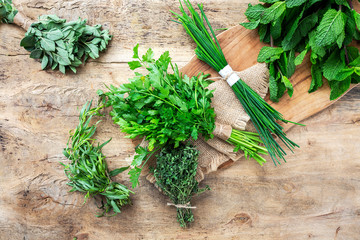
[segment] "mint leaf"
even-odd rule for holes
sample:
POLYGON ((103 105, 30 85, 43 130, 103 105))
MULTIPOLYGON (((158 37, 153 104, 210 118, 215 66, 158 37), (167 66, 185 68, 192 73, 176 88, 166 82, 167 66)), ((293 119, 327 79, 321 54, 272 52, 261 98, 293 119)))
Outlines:
POLYGON ((349 66, 355 67, 359 67, 360 65, 360 56, 358 57, 351 62, 350 61, 349 66))
POLYGON ((258 4, 253 6, 249 3, 248 8, 245 13, 245 15, 248 19, 248 20, 252 21, 256 21, 260 20, 260 18, 265 9, 265 8, 262 4, 258 4))
POLYGON ((360 28, 360 14, 356 12, 357 11, 353 9, 352 12, 354 20, 356 24, 356 26, 359 30, 360 28))
POLYGON ((341 48, 343 44, 345 37, 345 30, 343 30, 338 37, 336 41, 337 44, 339 48, 341 48))
POLYGON ((329 83, 331 90, 330 96, 330 100, 334 100, 341 96, 342 95, 349 89, 351 82, 351 77, 349 77, 343 81, 329 81, 329 83))
POLYGON ((315 27, 318 22, 318 20, 319 18, 317 13, 314 13, 308 16, 307 16, 300 21, 298 29, 299 30, 302 37, 303 37, 307 36, 310 31, 315 27))
POLYGON ((343 50, 342 51, 336 50, 330 56, 325 62, 323 66, 323 71, 324 77, 328 79, 329 80, 333 80, 335 79, 337 74, 343 69, 345 68, 345 54, 343 50))
POLYGON ((276 102, 280 101, 279 100, 278 95, 278 85, 276 80, 274 76, 270 75, 269 80, 269 87, 270 97, 271 101, 276 102))
POLYGON ((345 68, 343 69, 337 73, 337 74, 334 79, 334 80, 338 81, 342 81, 346 79, 352 75, 355 71, 355 69, 353 68, 345 68))
POLYGON ((283 40, 282 43, 282 47, 284 51, 287 51, 295 47, 296 45, 300 40, 301 39, 295 40, 293 40, 293 37, 296 30, 298 29, 299 23, 303 15, 305 8, 302 8, 302 10, 299 15, 300 16, 297 16, 283 40))
POLYGON ((282 15, 276 20, 270 24, 270 33, 273 38, 274 39, 278 39, 281 35, 283 28, 282 30, 282 25, 285 15, 284 13, 283 15, 282 15))
POLYGON ((309 46, 310 46, 312 51, 311 54, 314 55, 314 54, 319 56, 321 57, 325 56, 326 52, 324 47, 321 47, 316 44, 316 37, 319 35, 316 35, 316 30, 313 30, 313 31, 309 33, 309 46))
POLYGON ((291 8, 300 6, 306 2, 308 1, 306 0, 285 0, 286 6, 287 8, 291 8))
POLYGON ((282 1, 274 3, 274 4, 270 7, 264 10, 263 14, 262 14, 260 22, 263 24, 267 24, 277 19, 283 14, 286 9, 286 7, 285 2, 282 1))
MULTIPOLYGON (((360 56, 359 49, 355 47, 347 46, 349 47, 346 47, 347 50, 350 63, 354 61, 360 56)), ((359 62, 360 60, 360 59, 358 60, 359 62)))
POLYGON ((288 94, 291 98, 293 94, 293 86, 292 84, 286 76, 282 76, 281 80, 282 84, 283 82, 288 91, 288 94))
POLYGON ((307 47, 306 49, 301 52, 295 59, 295 64, 296 66, 301 64, 303 61, 305 57, 309 50, 307 47))
POLYGON ((321 66, 320 64, 313 64, 311 67, 311 73, 312 79, 310 87, 308 91, 310 93, 314 92, 315 91, 323 85, 323 76, 321 66))
POLYGON ((274 63, 270 63, 269 66, 269 76, 270 74, 269 81, 269 87, 270 97, 271 101, 277 102, 279 101, 278 94, 278 85, 277 81, 278 75, 280 75, 275 68, 275 64, 274 63))
POLYGON ((336 41, 338 37, 344 30, 345 24, 345 20, 342 11, 337 11, 333 9, 329 9, 325 14, 318 27, 317 30, 316 34, 317 34, 315 41, 316 44, 321 47, 330 45, 336 41))
POLYGON ((338 5, 343 5, 350 9, 350 7, 347 1, 348 0, 335 0, 335 3, 338 5))
POLYGON ((248 22, 243 23, 239 24, 241 25, 247 29, 253 30, 256 29, 259 25, 260 24, 260 20, 256 20, 258 21, 248 22))
POLYGON ((264 46, 260 51, 257 60, 259 62, 272 62, 277 59, 279 59, 282 53, 284 52, 282 48, 276 47, 272 47, 264 46))

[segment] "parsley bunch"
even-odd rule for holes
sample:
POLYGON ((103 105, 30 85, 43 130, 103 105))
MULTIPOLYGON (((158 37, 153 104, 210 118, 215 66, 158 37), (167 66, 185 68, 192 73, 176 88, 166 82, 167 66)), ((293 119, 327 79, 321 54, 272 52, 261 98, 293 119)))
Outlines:
POLYGON ((190 206, 191 197, 195 194, 197 194, 209 189, 208 185, 205 189, 198 189, 198 183, 195 178, 197 170, 199 152, 195 147, 188 143, 185 144, 181 144, 176 148, 170 144, 164 147, 156 157, 157 159, 156 167, 153 171, 156 181, 156 183, 161 189, 170 199, 174 203, 177 208, 177 219, 181 227, 186 227, 189 223, 194 221, 194 217, 191 208, 185 208, 190 206))
POLYGON ((0 0, 0 22, 5 23, 12 23, 15 15, 16 15, 18 11, 15 8, 12 4, 12 0, 0 0))
POLYGON ((90 26, 86 24, 86 20, 81 20, 66 22, 66 19, 61 19, 55 15, 44 15, 39 17, 39 21, 32 24, 20 44, 22 46, 27 50, 31 52, 30 57, 36 59, 40 59, 42 68, 43 69, 49 68, 54 69, 58 68, 65 75, 66 69, 70 69, 76 74, 76 68, 85 62, 90 57, 94 59, 99 58, 99 52, 104 51, 111 39, 108 30, 101 30, 101 25, 90 26))
POLYGON ((261 49, 258 58, 259 62, 269 63, 270 77, 269 87, 271 100, 277 102, 287 90, 290 97, 293 93, 293 87, 289 79, 295 71, 295 66, 301 64, 307 53, 310 52, 312 81, 308 93, 314 92, 323 85, 323 75, 328 81, 331 89, 330 100, 334 100, 347 91, 351 83, 360 83, 360 58, 358 49, 347 46, 354 40, 360 40, 360 15, 353 9, 352 0, 288 0, 284 1, 274 0, 260 0, 266 5, 258 4, 254 6, 250 4, 245 14, 250 22, 240 24, 249 29, 258 29, 260 40, 271 44, 271 47, 266 46, 261 49), (296 51, 301 53, 295 58, 296 51))
POLYGON ((100 105, 95 108, 91 108, 91 102, 84 105, 80 113, 79 120, 79 124, 73 133, 71 133, 67 146, 64 150, 64 154, 71 162, 67 165, 60 163, 65 167, 64 170, 66 175, 70 181, 68 184, 73 189, 69 192, 77 191, 86 193, 85 202, 88 198, 93 197, 98 195, 103 197, 106 201, 101 207, 103 210, 102 216, 113 210, 115 214, 120 213, 120 209, 123 205, 130 204, 129 194, 134 193, 125 186, 119 183, 112 181, 110 177, 112 177, 128 169, 128 167, 116 169, 110 172, 105 161, 105 157, 102 153, 101 150, 111 139, 100 145, 96 146, 92 143, 96 140, 92 138, 96 130, 96 127, 99 122, 93 125, 89 125, 93 116, 100 115, 98 110, 103 109, 104 105, 100 105))
MULTIPOLYGON (((214 110, 211 106, 212 91, 205 88, 213 81, 208 80, 206 75, 201 74, 192 77, 184 76, 179 72, 177 65, 173 65, 169 56, 169 52, 163 53, 158 60, 153 59, 154 55, 150 48, 140 59, 138 52, 138 44, 134 49, 134 55, 135 61, 128 63, 132 70, 142 67, 147 69, 147 74, 143 74, 136 72, 134 78, 130 79, 130 83, 122 84, 119 88, 112 86, 109 87, 109 92, 104 93, 101 91, 97 92, 101 96, 106 97, 107 101, 106 105, 114 109, 109 113, 113 118, 114 123, 118 124, 123 132, 129 134, 127 138, 146 137, 149 143, 148 150, 141 148, 137 148, 138 155, 134 160, 132 164, 135 168, 130 171, 130 175, 134 176, 139 176, 141 169, 137 167, 142 164, 144 160, 149 154, 149 152, 153 152, 168 144, 178 147, 180 143, 190 138, 197 139, 200 134, 206 139, 213 138, 212 132, 215 128, 215 115, 214 110)), ((137 186, 137 177, 132 178, 133 186, 137 186)))

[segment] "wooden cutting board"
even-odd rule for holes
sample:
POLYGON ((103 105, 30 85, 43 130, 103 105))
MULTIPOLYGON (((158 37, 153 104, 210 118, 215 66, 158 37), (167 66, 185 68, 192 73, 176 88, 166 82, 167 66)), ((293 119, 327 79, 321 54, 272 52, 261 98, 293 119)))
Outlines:
MULTIPOLYGON (((291 99, 286 92, 277 104, 273 102, 269 99, 269 94, 265 97, 266 101, 282 114, 287 120, 299 123, 321 111, 333 104, 336 100, 330 102, 330 87, 324 78, 324 85, 316 91, 310 94, 308 92, 311 82, 311 63, 308 54, 301 65, 297 66, 295 73, 290 79, 293 85, 294 91, 291 99)), ((260 41, 257 31, 249 30, 239 25, 228 30, 218 35, 217 37, 229 65, 236 71, 242 71, 256 64, 259 51, 265 44, 260 41)), ((207 63, 200 61, 195 55, 186 66, 182 67, 181 71, 189 76, 196 75, 200 72, 209 73, 213 76, 219 76, 217 72, 209 67, 207 63)), ((229 160, 218 167, 220 169, 232 165, 233 161, 229 160)), ((286 131, 295 126, 294 124, 287 124, 281 123, 286 131)), ((352 84, 348 91, 355 87, 357 84, 352 84)), ((358 48, 360 44, 353 44, 358 48)))
MULTIPOLYGON (((311 63, 308 54, 303 63, 297 67, 295 73, 290 79, 294 88, 294 92, 291 99, 286 93, 277 104, 270 101, 268 95, 265 100, 277 110, 282 113, 285 119, 296 122, 300 122, 305 119, 319 112, 336 102, 330 100, 330 87, 324 78, 324 86, 309 95, 308 91, 311 81, 311 63)), ((257 31, 249 30, 239 25, 228 30, 218 35, 218 40, 222 48, 227 61, 234 71, 240 71, 250 67, 257 63, 257 57, 260 50, 265 44, 260 41, 257 31)), ((200 72, 209 73, 213 76, 220 76, 205 63, 199 60, 194 56, 190 62, 180 70, 190 76, 198 74, 200 72)), ((294 126, 294 124, 284 124, 285 131, 294 126)), ((349 90, 356 86, 356 84, 352 84, 349 90)), ((356 48, 360 46, 359 44, 355 44, 356 48)))

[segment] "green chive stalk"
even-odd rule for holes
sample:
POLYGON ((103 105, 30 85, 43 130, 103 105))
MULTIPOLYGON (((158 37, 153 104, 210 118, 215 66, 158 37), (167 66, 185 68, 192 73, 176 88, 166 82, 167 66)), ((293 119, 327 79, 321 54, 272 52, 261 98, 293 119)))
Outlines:
MULTIPOLYGON (((299 147, 298 145, 286 137, 286 135, 283 131, 283 127, 279 125, 278 120, 286 123, 291 122, 284 119, 282 115, 272 107, 264 100, 243 81, 240 79, 231 86, 237 97, 252 121, 271 157, 276 166, 276 163, 280 164, 281 159, 286 162, 284 157, 286 153, 280 145, 275 140, 273 135, 277 136, 292 152, 295 147, 299 147)), ((191 14, 189 15, 186 13, 181 0, 180 1, 180 7, 181 15, 172 11, 171 11, 178 20, 174 22, 182 24, 186 31, 191 37, 197 45, 195 52, 199 59, 205 62, 218 72, 222 70, 228 65, 219 43, 208 19, 203 10, 203 5, 198 4, 200 14, 195 10, 189 0, 182 0, 191 14)))
POLYGON ((262 156, 258 155, 261 154, 267 155, 268 153, 267 149, 259 145, 264 143, 263 142, 259 137, 258 133, 236 130, 237 129, 232 129, 231 135, 227 142, 237 147, 233 151, 236 152, 241 149, 244 153, 246 159, 254 158, 261 166, 266 162, 266 158, 265 160, 262 156))

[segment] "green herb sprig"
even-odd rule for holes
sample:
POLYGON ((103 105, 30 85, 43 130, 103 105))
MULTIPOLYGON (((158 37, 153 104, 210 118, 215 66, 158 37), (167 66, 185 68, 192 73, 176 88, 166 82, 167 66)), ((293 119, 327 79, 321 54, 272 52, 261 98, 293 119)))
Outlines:
POLYGON ((249 132, 245 131, 241 131, 234 129, 232 129, 231 135, 227 142, 233 144, 235 147, 234 152, 240 151, 241 149, 244 153, 245 158, 249 160, 251 158, 255 159, 261 166, 266 162, 266 159, 259 154, 268 155, 268 153, 267 149, 259 145, 264 143, 263 142, 259 137, 258 133, 249 132))
MULTIPOLYGON (((265 145, 274 163, 279 163, 281 159, 285 161, 284 155, 287 153, 282 148, 275 140, 272 134, 276 135, 292 152, 295 147, 300 147, 285 136, 287 135, 283 131, 283 127, 280 126, 277 121, 281 121, 285 123, 291 122, 284 119, 282 115, 272 107, 264 100, 243 81, 240 78, 232 87, 237 97, 248 114, 265 145)), ((189 0, 180 1, 180 14, 171 11, 178 20, 178 23, 182 24, 186 31, 191 37, 197 45, 195 52, 199 59, 204 61, 218 72, 228 65, 215 34, 208 19, 205 14, 202 5, 198 4, 200 14, 194 9, 189 0), (185 10, 182 4, 183 1, 190 13, 189 16, 185 11, 185 10)))
POLYGON ((0 22, 5 23, 13 23, 13 20, 18 11, 16 9, 12 4, 12 0, 0 0, 0 22))
POLYGON ((66 70, 71 69, 75 74, 77 67, 86 62, 89 57, 95 59, 99 57, 99 53, 107 48, 107 46, 112 37, 107 30, 102 30, 102 25, 96 25, 92 26, 86 25, 86 20, 81 20, 66 22, 66 19, 61 19, 55 15, 44 15, 39 17, 39 21, 32 24, 20 44, 22 46, 27 50, 31 52, 30 57, 36 59, 40 59, 41 63, 42 69, 50 68, 53 70, 57 68, 63 73, 65 74, 66 70))
POLYGON ((240 24, 249 29, 258 29, 260 40, 271 45, 262 48, 258 57, 258 61, 268 63, 270 72, 270 99, 276 103, 282 97, 286 90, 291 98, 293 91, 293 87, 289 79, 295 73, 295 66, 302 63, 307 53, 311 52, 310 56, 312 81, 309 88, 309 94, 315 91, 323 85, 323 76, 327 79, 331 89, 330 100, 338 98, 348 90, 351 83, 360 83, 360 56, 358 48, 348 46, 354 40, 360 40, 360 14, 353 9, 352 0, 315 0, 311 1, 299 0, 288 0, 284 1, 274 0, 262 0, 265 4, 250 5, 245 13, 249 22, 240 24), (300 53, 295 57, 296 52, 300 53))
POLYGON ((181 144, 175 149, 174 146, 168 145, 164 147, 156 157, 157 158, 156 167, 153 171, 156 181, 156 183, 160 188, 170 199, 177 208, 177 219, 181 227, 187 227, 189 223, 194 222, 194 217, 191 208, 186 208, 191 206, 190 203, 191 199, 194 194, 198 194, 211 189, 207 186, 203 189, 198 189, 198 183, 195 178, 197 170, 199 152, 195 147, 188 143, 186 144, 181 144), (177 206, 182 205, 183 207, 177 206))
POLYGON ((101 104, 95 108, 91 108, 92 102, 85 104, 80 112, 79 120, 79 124, 75 130, 70 135, 67 146, 64 150, 64 155, 70 160, 69 164, 60 163, 64 166, 64 171, 70 182, 66 184, 72 187, 70 192, 77 191, 86 193, 84 201, 91 197, 100 196, 105 200, 100 208, 103 209, 103 213, 97 216, 103 216, 112 210, 113 210, 114 214, 121 213, 120 208, 125 205, 131 203, 129 196, 132 192, 125 186, 110 179, 112 177, 128 169, 130 167, 119 168, 112 171, 109 171, 103 154, 101 150, 111 139, 100 145, 94 146, 95 139, 92 138, 96 130, 96 127, 99 122, 93 125, 89 125, 94 115, 100 115, 99 110, 105 106, 101 104))
POLYGON ((162 54, 158 60, 153 59, 154 53, 150 48, 140 59, 138 52, 138 44, 134 49, 134 55, 135 61, 128 63, 132 70, 142 67, 147 69, 148 73, 144 75, 136 72, 134 78, 130 79, 130 83, 123 84, 118 88, 110 85, 109 92, 98 91, 98 94, 107 100, 106 106, 114 107, 110 114, 113 118, 114 123, 119 125, 122 131, 128 134, 127 138, 146 137, 149 143, 148 149, 142 148, 137 148, 137 155, 132 164, 134 167, 130 173, 132 182, 134 188, 138 183, 137 179, 142 169, 138 168, 148 156, 150 152, 154 152, 167 144, 171 144, 176 147, 182 142, 192 138, 196 140, 200 134, 207 139, 213 137, 212 133, 215 128, 215 115, 214 110, 211 106, 212 91, 206 88, 212 81, 208 80, 206 75, 200 74, 191 78, 182 75, 179 71, 177 65, 173 65, 169 56, 169 51, 162 54), (169 67, 173 73, 169 73, 169 67))

